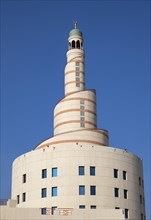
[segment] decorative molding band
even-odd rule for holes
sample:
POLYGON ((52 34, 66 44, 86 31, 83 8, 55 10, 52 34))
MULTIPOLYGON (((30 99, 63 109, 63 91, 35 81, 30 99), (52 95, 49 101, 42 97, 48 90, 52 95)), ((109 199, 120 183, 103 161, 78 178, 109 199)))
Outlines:
POLYGON ((79 62, 84 64, 84 61, 78 60, 72 60, 67 63, 75 62, 79 62))
POLYGON ((79 123, 90 124, 96 127, 96 124, 93 123, 88 121, 74 120, 70 120, 72 121, 66 121, 58 124, 53 128, 55 129, 60 126, 66 124, 75 123, 79 123))
POLYGON ((69 85, 67 84, 79 83, 85 85, 85 83, 81 81, 77 82, 79 81, 72 81, 65 83, 65 86, 69 85))
POLYGON ((61 103, 62 102, 74 100, 84 101, 88 101, 91 102, 96 105, 96 102, 90 99, 84 98, 79 98, 81 97, 77 98, 71 98, 63 99, 59 102, 61 103))
POLYGON ((86 110, 85 108, 85 110, 77 109, 69 109, 67 110, 61 111, 54 115, 54 118, 59 115, 67 112, 79 111, 80 113, 80 111, 84 112, 88 112, 95 115, 96 117, 96 113, 90 110, 86 110))
MULTIPOLYGON (((72 94, 79 93, 79 92, 85 92, 86 90, 80 90, 80 91, 76 91, 76 92, 70 92, 70 93, 67 93, 65 94, 65 97, 73 94, 72 94)), ((89 90, 90 92, 93 92, 94 94, 96 94, 96 91, 95 90, 89 90)), ((88 90, 87 90, 88 91, 88 90)))
POLYGON ((79 73, 85 74, 84 71, 80 71, 73 70, 65 72, 65 76, 68 74, 74 73, 78 72, 79 73))

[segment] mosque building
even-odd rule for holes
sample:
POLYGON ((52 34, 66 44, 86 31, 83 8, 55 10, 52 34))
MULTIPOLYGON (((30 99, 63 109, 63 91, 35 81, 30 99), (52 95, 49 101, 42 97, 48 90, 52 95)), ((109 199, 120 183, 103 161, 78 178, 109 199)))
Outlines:
POLYGON ((73 219, 122 220, 126 219, 135 220, 145 220, 145 206, 142 159, 124 149, 121 149, 109 146, 109 136, 108 131, 97 127, 96 94, 95 89, 85 89, 85 53, 83 43, 83 33, 77 28, 77 24, 75 21, 74 29, 70 31, 68 40, 67 61, 64 73, 64 96, 56 105, 54 109, 54 136, 40 143, 35 149, 20 156, 14 160, 12 168, 12 191, 11 200, 8 201, 7 206, 1 206, 2 210, 2 219, 52 219, 56 220, 67 219, 73 219))

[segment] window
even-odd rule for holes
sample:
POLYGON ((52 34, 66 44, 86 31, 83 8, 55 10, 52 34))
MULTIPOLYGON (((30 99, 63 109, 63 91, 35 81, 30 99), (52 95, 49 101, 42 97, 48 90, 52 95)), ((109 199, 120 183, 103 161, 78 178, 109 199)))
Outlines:
POLYGON ((128 191, 125 189, 124 190, 124 199, 128 199, 127 198, 128 191))
POLYGON ((80 117, 80 120, 83 121, 86 119, 84 117, 80 117))
POLYGON ((141 212, 141 220, 143 220, 143 214, 141 212))
POLYGON ((85 205, 79 205, 79 209, 85 209, 85 205))
POLYGON ((85 127, 85 124, 83 123, 81 123, 81 127, 85 127))
POLYGON ((20 197, 21 196, 17 195, 17 204, 21 203, 20 202, 20 197))
POLYGON ((79 166, 79 175, 84 175, 84 166, 79 166))
POLYGON ((80 115, 83 116, 84 116, 85 112, 82 112, 81 110, 80 115))
POLYGON ((76 81, 79 82, 80 80, 80 78, 76 77, 76 81))
POLYGON ((115 209, 120 209, 120 207, 115 207, 115 209))
POLYGON ((26 183, 26 174, 23 174, 22 182, 25 183, 26 183))
POLYGON ((80 100, 80 104, 84 104, 84 100, 80 100))
POLYGON ((56 197, 58 193, 57 190, 58 192, 57 188, 58 187, 52 187, 52 194, 53 198, 55 195, 56 197))
POLYGON ((52 169, 52 177, 56 177, 58 174, 57 170, 58 172, 57 167, 53 168, 52 169))
POLYGON ((47 169, 42 169, 42 178, 47 178, 47 169))
POLYGON ((142 195, 140 195, 140 204, 142 204, 142 195))
POLYGON ((85 186, 84 185, 80 185, 79 188, 79 195, 85 195, 85 186))
POLYGON ((141 177, 139 177, 139 184, 141 187, 141 177))
POLYGON ((119 188, 114 188, 114 195, 115 197, 119 197, 119 188))
POLYGON ((76 87, 80 87, 80 83, 76 83, 76 87))
POLYGON ((51 214, 54 215, 54 213, 57 208, 57 206, 53 206, 51 209, 51 214))
POLYGON ((41 197, 44 198, 47 196, 47 189, 46 188, 42 188, 41 193, 41 197))
POLYGON ((76 76, 80 76, 80 73, 78 72, 76 72, 76 76))
POLYGON ((76 62, 76 66, 80 66, 80 63, 78 62, 76 62))
POLYGON ((90 195, 96 195, 96 186, 90 186, 90 195))
POLYGON ((41 213, 42 215, 46 215, 46 208, 41 208, 41 213))
POLYGON ((118 178, 118 169, 114 169, 114 178, 118 178))
POLYGON ((95 176, 95 167, 94 166, 90 166, 90 176, 95 176))
POLYGON ((125 209, 125 218, 128 218, 128 209, 125 209))
POLYGON ((123 171, 123 180, 126 180, 127 178, 127 172, 125 171, 123 171))
POLYGON ((78 67, 76 67, 76 71, 79 71, 81 69, 78 67))
POLYGON ((84 110, 84 106, 80 106, 80 109, 83 110, 84 110))
POLYGON ((22 202, 25 202, 26 200, 26 193, 23 193, 22 196, 22 202))
POLYGON ((91 205, 90 208, 92 209, 96 209, 96 205, 91 205))

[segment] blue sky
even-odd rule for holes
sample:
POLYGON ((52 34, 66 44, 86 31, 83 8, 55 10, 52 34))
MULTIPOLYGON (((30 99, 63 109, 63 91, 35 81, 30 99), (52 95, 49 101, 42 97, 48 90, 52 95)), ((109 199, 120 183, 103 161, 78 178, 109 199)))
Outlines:
POLYGON ((109 1, 32 1, 1 1, 1 198, 10 198, 11 192, 11 166, 14 159, 20 155, 33 149, 43 140, 53 135, 53 110, 56 104, 64 95, 64 69, 66 62, 67 40, 69 31, 73 28, 73 22, 76 18, 78 22, 78 28, 83 32, 84 38, 84 45, 86 56, 86 88, 89 89, 95 88, 97 92, 97 97, 98 127, 109 130, 110 140, 110 146, 127 149, 131 152, 139 156, 143 160, 145 184, 145 193, 147 217, 150 218, 150 120, 150 27, 150 1, 133 0, 109 1))

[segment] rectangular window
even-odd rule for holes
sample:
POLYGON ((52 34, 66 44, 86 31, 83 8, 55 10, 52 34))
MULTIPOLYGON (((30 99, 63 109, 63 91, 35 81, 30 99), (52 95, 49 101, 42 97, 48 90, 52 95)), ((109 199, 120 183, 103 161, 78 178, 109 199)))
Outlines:
POLYGON ((125 209, 125 218, 128 218, 128 213, 129 215, 128 210, 128 209, 125 209))
POLYGON ((114 195, 115 197, 119 197, 119 188, 114 188, 114 195))
POLYGON ((85 205, 79 205, 79 209, 85 209, 85 205))
POLYGON ((85 124, 83 123, 81 123, 81 127, 85 127, 85 124))
POLYGON ((125 188, 124 190, 124 199, 127 199, 128 193, 128 192, 125 188))
POLYGON ((42 178, 47 178, 47 169, 42 169, 42 178))
POLYGON ((80 87, 80 83, 76 83, 76 87, 80 87))
POLYGON ((142 204, 142 195, 140 195, 140 204, 142 204))
POLYGON ((52 168, 52 177, 57 177, 58 173, 58 171, 57 167, 53 167, 55 168, 52 168))
POLYGON ((80 100, 80 104, 84 104, 84 100, 80 100))
POLYGON ((26 183, 26 174, 23 174, 22 182, 25 183, 26 183))
POLYGON ((120 207, 115 207, 115 209, 120 209, 120 207))
POLYGON ((96 195, 96 186, 90 186, 90 195, 96 195))
POLYGON ((84 110, 84 106, 80 106, 80 110, 84 110))
POLYGON ((143 220, 143 214, 141 212, 141 220, 143 220))
POLYGON ((86 119, 84 117, 80 117, 80 120, 83 121, 86 119))
POLYGON ((54 197, 58 195, 58 191, 57 187, 52 187, 52 196, 54 197))
POLYGON ((76 66, 79 66, 81 64, 78 62, 76 62, 76 66))
POLYGON ((54 213, 57 208, 57 206, 53 206, 51 209, 51 214, 54 215, 54 213))
POLYGON ((126 180, 127 178, 127 172, 125 171, 123 171, 123 180, 126 180))
POLYGON ((141 177, 139 177, 139 184, 141 187, 141 177))
POLYGON ((90 166, 90 176, 95 176, 95 167, 94 166, 90 166))
POLYGON ((22 202, 25 202, 26 200, 26 193, 23 193, 22 196, 22 202))
POLYGON ((41 193, 41 197, 44 198, 47 196, 47 189, 46 188, 42 188, 41 193))
POLYGON ((42 215, 46 215, 46 208, 41 208, 41 213, 42 215))
POLYGON ((80 185, 79 188, 79 195, 85 195, 85 186, 84 185, 80 185))
POLYGON ((78 67, 76 67, 76 71, 79 71, 81 69, 78 67))
POLYGON ((86 115, 84 114, 86 113, 81 111, 80 114, 82 116, 86 115))
POLYGON ((118 169, 114 169, 114 178, 118 178, 118 169))
POLYGON ((80 76, 80 73, 78 72, 76 72, 76 76, 80 76))
POLYGON ((92 209, 96 209, 96 205, 91 205, 90 208, 92 209))
POLYGON ((79 166, 79 175, 84 175, 84 166, 79 166))
POLYGON ((21 203, 20 202, 20 197, 21 196, 17 195, 17 204, 21 203))

